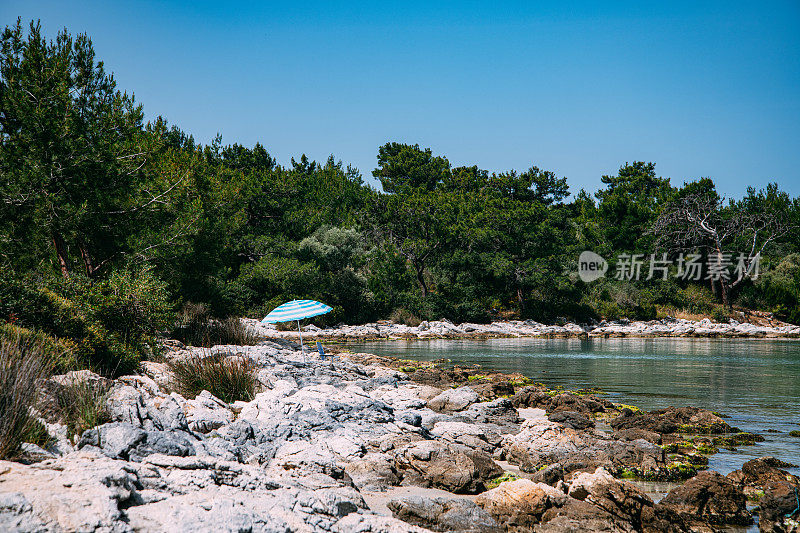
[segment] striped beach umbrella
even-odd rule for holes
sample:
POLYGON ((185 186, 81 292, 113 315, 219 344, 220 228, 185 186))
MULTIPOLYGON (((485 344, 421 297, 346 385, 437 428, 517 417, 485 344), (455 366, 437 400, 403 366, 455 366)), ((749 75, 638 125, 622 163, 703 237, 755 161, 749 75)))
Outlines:
POLYGON ((280 305, 271 311, 261 322, 264 323, 274 323, 294 321, 296 320, 298 324, 298 331, 300 335, 300 339, 301 351, 303 348, 302 335, 299 320, 321 315, 332 311, 331 307, 320 302, 312 300, 294 300, 280 305))

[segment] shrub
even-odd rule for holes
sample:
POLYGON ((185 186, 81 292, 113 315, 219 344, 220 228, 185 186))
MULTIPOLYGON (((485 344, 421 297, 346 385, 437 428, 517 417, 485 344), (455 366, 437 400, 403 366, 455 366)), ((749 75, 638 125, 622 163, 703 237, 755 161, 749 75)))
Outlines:
POLYGON ((223 355, 209 355, 205 357, 193 356, 183 360, 170 362, 168 366, 173 374, 173 386, 175 390, 187 398, 195 398, 201 391, 205 390, 227 403, 238 401, 250 401, 254 398, 258 381, 255 374, 255 366, 251 360, 239 357, 227 357, 223 355))
POLYGON ((728 323, 731 316, 729 312, 723 305, 714 309, 711 314, 712 319, 717 322, 722 323, 728 323))
POLYGON ((636 286, 633 282, 609 280, 605 280, 598 283, 590 288, 585 303, 591 306, 599 317, 611 320, 625 318, 639 320, 651 320, 657 317, 656 305, 652 302, 652 295, 636 286))
POLYGON ((67 365, 61 363, 58 370, 67 370, 69 366, 88 368, 105 375, 133 372, 142 356, 151 354, 156 346, 155 337, 170 323, 170 306, 165 284, 154 275, 150 269, 116 271, 104 280, 91 280, 76 273, 67 278, 26 277, 11 279, 0 276, 0 297, 10 297, 10 304, 0 302, 0 318, 15 322, 18 326, 42 332, 54 338, 69 340, 75 348, 71 355, 75 359, 67 365))
POLYGON ((29 338, 24 340, 20 335, 5 334, 0 337, 0 458, 11 459, 19 456, 22 443, 35 438, 40 431, 40 425, 33 414, 32 410, 37 399, 37 384, 49 371, 52 354, 44 343, 29 338))
POLYGON ((211 318, 208 307, 204 304, 186 303, 181 311, 177 325, 172 332, 173 337, 188 345, 200 347, 211 347, 215 345, 229 344, 236 345, 254 345, 261 339, 256 333, 248 329, 244 323, 237 317, 229 317, 222 320, 211 318))
POLYGON ((795 253, 789 255, 779 262, 774 269, 766 272, 756 281, 755 288, 762 296, 763 300, 780 319, 796 324, 800 324, 800 254, 795 253))
POLYGON ((53 389, 53 399, 49 406, 49 410, 46 414, 50 417, 58 420, 67 427, 67 433, 70 438, 78 437, 85 431, 110 421, 111 419, 106 407, 106 402, 108 390, 108 386, 99 381, 77 380, 53 389))
POLYGON ((245 324, 237 317, 229 317, 225 319, 215 321, 212 328, 212 338, 215 344, 227 344, 245 346, 254 345, 258 343, 260 338, 255 332, 247 328, 245 324))
POLYGON ((209 330, 209 325, 211 320, 210 311, 207 305, 203 303, 186 302, 183 306, 178 315, 177 322, 171 334, 175 338, 188 345, 203 346, 207 343, 209 330))
POLYGON ((0 323, 0 337, 7 338, 14 337, 18 337, 22 343, 32 343, 38 345, 49 354, 52 371, 58 373, 79 369, 80 367, 80 362, 77 356, 77 347, 75 342, 69 339, 57 338, 42 332, 25 328, 9 323, 0 323))
POLYGON ((415 315, 410 311, 404 308, 398 308, 393 311, 389 318, 393 323, 403 324, 407 326, 414 327, 419 326, 421 320, 415 315))

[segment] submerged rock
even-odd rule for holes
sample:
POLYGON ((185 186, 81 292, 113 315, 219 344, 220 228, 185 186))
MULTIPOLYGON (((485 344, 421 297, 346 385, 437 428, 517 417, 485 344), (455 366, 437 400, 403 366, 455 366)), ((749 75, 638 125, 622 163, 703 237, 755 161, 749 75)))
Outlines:
POLYGON ((733 428, 717 415, 706 409, 688 406, 679 408, 672 407, 648 412, 634 412, 630 410, 623 410, 622 414, 609 423, 614 430, 641 429, 661 434, 669 434, 678 432, 696 434, 723 434, 737 432, 739 429, 733 428))

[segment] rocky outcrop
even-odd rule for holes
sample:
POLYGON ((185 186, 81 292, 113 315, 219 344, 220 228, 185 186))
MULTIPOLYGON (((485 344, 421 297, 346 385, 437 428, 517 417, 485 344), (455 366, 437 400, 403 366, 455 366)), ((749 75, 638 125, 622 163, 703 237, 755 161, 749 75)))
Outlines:
MULTIPOLYGON (((561 325, 547 325, 531 320, 496 321, 489 324, 466 323, 456 324, 446 320, 436 321, 424 321, 417 326, 410 326, 385 321, 360 325, 342 325, 332 328, 321 328, 311 325, 304 328, 304 337, 311 339, 421 339, 456 338, 529 337, 682 337, 780 337, 795 338, 800 337, 800 327, 771 318, 754 318, 759 324, 730 320, 726 323, 715 322, 708 319, 698 321, 670 318, 660 320, 644 321, 604 321, 598 324, 584 326, 572 323, 561 325)), ((242 319, 247 327, 258 335, 272 339, 295 339, 297 331, 279 331, 274 325, 264 324, 254 319, 242 319)))
POLYGON ((446 411, 450 412, 455 411, 460 411, 479 401, 479 397, 477 393, 469 387, 466 386, 455 389, 446 390, 428 401, 427 405, 430 409, 440 412, 446 411))
POLYGON ((750 499, 758 503, 759 526, 761 531, 772 532, 797 531, 800 527, 800 478, 791 474, 783 468, 794 466, 772 457, 763 457, 745 462, 741 469, 730 473, 727 478, 739 488, 750 499))
POLYGON ((413 443, 397 451, 395 458, 397 469, 403 472, 403 483, 443 489, 456 494, 467 493, 478 493, 484 490, 488 481, 501 475, 503 471, 487 453, 463 446, 431 440, 425 440, 413 443))
POLYGON ((595 422, 579 412, 573 411, 557 411, 548 415, 548 419, 552 422, 558 423, 568 428, 579 430, 591 429, 595 427, 595 422))
POLYGON ((540 522, 543 514, 550 508, 563 506, 567 499, 567 495, 562 491, 542 483, 535 483, 526 479, 502 483, 498 487, 480 495, 476 500, 477 504, 483 508, 507 529, 511 530, 529 528, 540 522))
POLYGON ((458 533, 500 533, 505 531, 492 516, 473 502, 462 498, 425 498, 418 495, 390 500, 387 505, 395 517, 408 523, 424 527, 434 531, 458 533))
MULTIPOLYGON (((96 382, 107 388, 106 407, 112 421, 88 430, 71 442, 58 421, 45 426, 58 440, 45 449, 26 443, 29 464, 0 462, 0 531, 321 531, 325 532, 478 531, 675 531, 744 522, 740 494, 761 495, 761 524, 787 530, 785 518, 794 488, 782 466, 770 459, 751 461, 727 478, 699 476, 658 504, 614 476, 635 475, 666 480, 671 470, 658 443, 668 428, 726 429, 715 415, 704 410, 672 409, 640 414, 623 411, 610 435, 602 422, 621 412, 612 403, 588 392, 549 391, 529 384, 523 377, 450 366, 417 365, 403 371, 407 361, 386 366, 385 359, 367 355, 323 361, 296 351, 285 341, 267 342, 251 347, 221 346, 204 352, 173 343, 166 359, 209 355, 252 359, 259 384, 253 401, 228 404, 205 390, 192 399, 172 391, 168 365, 147 362, 141 374, 108 381, 83 371, 49 381, 46 387, 66 387, 68 379, 96 382), (450 496, 404 496, 390 500, 391 517, 380 505, 373 510, 365 503, 382 491, 405 491, 422 486, 427 492, 446 491, 450 496), (489 398, 505 386, 517 391, 512 398, 489 398), (503 472, 504 459, 523 471, 503 472), (430 373, 416 383, 420 369, 430 373)), ((711 445, 729 435, 707 437, 711 445)), ((674 438, 668 446, 684 446, 674 438)))
POLYGON ((566 472, 596 468, 601 465, 612 471, 631 470, 656 479, 665 469, 665 458, 662 448, 644 440, 626 441, 617 440, 597 431, 579 431, 551 421, 529 420, 523 424, 522 429, 518 434, 505 436, 503 443, 506 460, 518 465, 524 472, 534 472, 550 464, 559 463, 566 472))
POLYGON ((674 511, 688 522, 698 522, 716 525, 748 525, 752 522, 752 518, 746 507, 746 498, 742 490, 727 478, 714 471, 703 471, 680 486, 672 490, 660 501, 660 505, 674 511))
POLYGON ((733 428, 717 415, 708 410, 700 408, 687 406, 688 407, 676 408, 672 407, 648 412, 635 412, 629 409, 623 409, 621 415, 610 422, 611 427, 618 431, 630 429, 639 429, 661 434, 671 434, 676 432, 698 434, 724 434, 738 432, 738 428, 733 428))
POLYGON ((511 399, 512 404, 517 407, 541 408, 550 413, 564 412, 577 413, 587 416, 598 413, 617 410, 612 402, 591 394, 578 394, 571 392, 562 392, 555 395, 538 386, 528 386, 520 389, 511 399))

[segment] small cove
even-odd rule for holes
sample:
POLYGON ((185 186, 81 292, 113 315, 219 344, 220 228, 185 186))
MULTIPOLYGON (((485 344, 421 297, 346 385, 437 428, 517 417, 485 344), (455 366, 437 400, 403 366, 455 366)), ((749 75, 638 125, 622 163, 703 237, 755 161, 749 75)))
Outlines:
POLYGON ((790 436, 789 431, 800 430, 800 342, 796 340, 738 339, 637 338, 581 339, 505 338, 484 340, 400 340, 347 343, 349 350, 416 360, 449 359, 452 364, 479 364, 489 369, 505 372, 518 372, 549 387, 561 386, 566 389, 597 388, 612 401, 636 406, 648 410, 674 406, 699 406, 718 412, 733 426, 763 435, 766 440, 753 446, 742 446, 735 450, 723 450, 710 457, 709 467, 724 474, 738 468, 749 459, 769 455, 796 464, 800 463, 800 438, 790 436))

